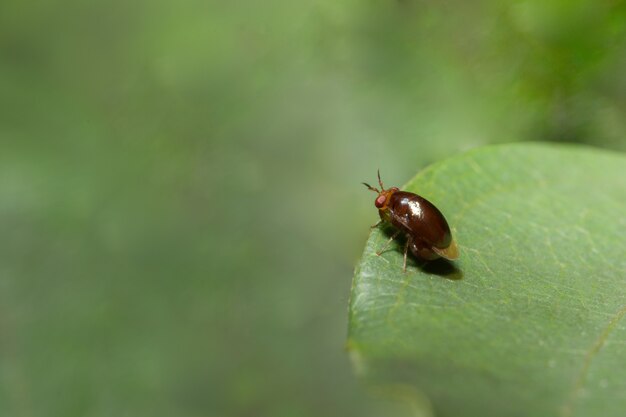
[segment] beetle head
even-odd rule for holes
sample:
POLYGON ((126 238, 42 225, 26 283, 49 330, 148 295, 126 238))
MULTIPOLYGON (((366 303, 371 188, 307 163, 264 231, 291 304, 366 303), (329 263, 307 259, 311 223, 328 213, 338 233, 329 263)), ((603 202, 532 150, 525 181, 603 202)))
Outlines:
POLYGON ((368 183, 363 183, 368 189, 377 193, 378 195, 375 201, 375 205, 380 211, 385 209, 390 197, 394 192, 399 191, 398 187, 392 187, 386 190, 384 188, 383 184, 381 180, 379 170, 378 173, 378 181, 381 189, 380 190, 367 184, 368 183))

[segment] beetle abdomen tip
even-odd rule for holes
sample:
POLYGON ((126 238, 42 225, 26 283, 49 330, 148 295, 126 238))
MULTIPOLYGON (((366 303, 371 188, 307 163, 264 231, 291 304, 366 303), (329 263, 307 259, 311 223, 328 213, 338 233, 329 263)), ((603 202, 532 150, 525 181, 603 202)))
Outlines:
POLYGON ((450 260, 454 260, 458 259, 459 255, 459 252, 458 247, 454 239, 452 239, 450 245, 447 247, 442 249, 433 247, 432 250, 440 256, 446 259, 450 260))

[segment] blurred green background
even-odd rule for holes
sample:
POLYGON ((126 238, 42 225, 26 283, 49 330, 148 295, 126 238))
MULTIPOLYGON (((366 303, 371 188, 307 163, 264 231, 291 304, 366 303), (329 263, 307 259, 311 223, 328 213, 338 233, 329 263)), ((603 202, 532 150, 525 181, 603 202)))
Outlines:
POLYGON ((626 7, 623 1, 573 0, 475 1, 312 0, 216 1, 166 1, 2 0, 0 12, 0 414, 10 416, 387 416, 391 413, 356 380, 344 349, 347 303, 353 268, 376 214, 372 197, 359 182, 374 181, 377 167, 388 185, 400 185, 429 163, 479 145, 520 140, 577 142, 626 151, 626 7))

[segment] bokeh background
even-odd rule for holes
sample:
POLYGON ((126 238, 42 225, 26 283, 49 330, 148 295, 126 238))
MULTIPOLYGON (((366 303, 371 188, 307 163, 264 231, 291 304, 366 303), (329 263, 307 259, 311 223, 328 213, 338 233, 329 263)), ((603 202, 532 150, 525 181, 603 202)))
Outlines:
POLYGON ((626 150, 626 5, 620 0, 421 1, 379 0, 148 1, 4 0, 0 4, 0 414, 8 416, 390 416, 387 406, 357 381, 344 348, 347 306, 353 268, 376 216, 372 196, 359 182, 374 182, 377 167, 389 185, 401 185, 427 164, 479 145, 515 141, 577 142, 622 151, 626 150))

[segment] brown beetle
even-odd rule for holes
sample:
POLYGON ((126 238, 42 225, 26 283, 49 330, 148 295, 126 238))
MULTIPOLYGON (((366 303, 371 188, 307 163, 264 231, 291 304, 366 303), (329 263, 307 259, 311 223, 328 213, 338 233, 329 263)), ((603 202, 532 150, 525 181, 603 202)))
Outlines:
POLYGON ((381 220, 373 228, 384 222, 389 223, 397 229, 381 250, 376 253, 380 255, 393 239, 403 232, 406 236, 403 271, 406 270, 407 255, 409 248, 414 256, 423 260, 433 260, 440 257, 450 260, 456 260, 459 255, 458 248, 452 236, 449 226, 442 213, 430 202, 417 194, 401 191, 396 186, 385 190, 378 171, 378 179, 381 189, 375 188, 366 183, 362 183, 368 188, 378 194, 374 204, 378 209, 381 220))

